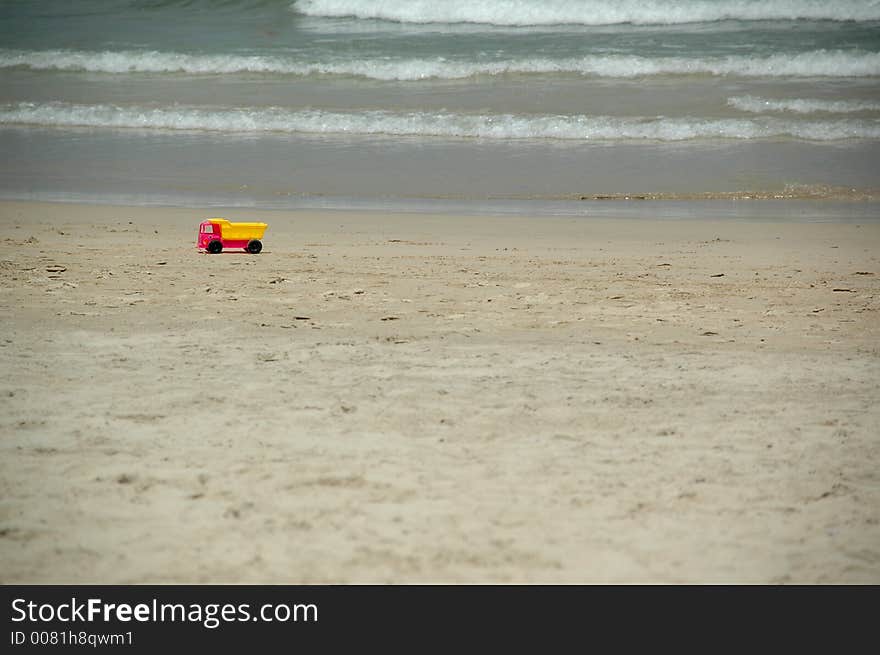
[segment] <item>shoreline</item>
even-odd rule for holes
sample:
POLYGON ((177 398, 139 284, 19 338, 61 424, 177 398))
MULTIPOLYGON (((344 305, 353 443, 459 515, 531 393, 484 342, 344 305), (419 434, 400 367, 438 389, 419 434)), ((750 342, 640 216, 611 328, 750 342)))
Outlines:
POLYGON ((217 194, 210 197, 199 195, 144 195, 55 192, 31 193, 0 192, 0 203, 42 203, 83 206, 158 208, 220 211, 315 212, 342 212, 372 214, 448 215, 493 217, 512 216, 524 217, 641 220, 730 220, 734 221, 868 223, 880 220, 880 197, 870 190, 816 189, 799 195, 765 192, 602 194, 587 196, 461 198, 453 196, 336 197, 317 194, 298 196, 277 193, 273 199, 217 194))
POLYGON ((145 207, 0 201, 0 222, 6 246, 0 260, 0 367, 7 372, 0 384, 0 554, 3 583, 302 583, 880 583, 880 349, 880 222, 763 221, 549 216, 473 216, 465 214, 145 207), (198 221, 216 216, 269 222, 261 255, 196 253, 198 221))
POLYGON ((345 137, 312 138, 302 135, 238 135, 134 133, 118 130, 7 129, 0 129, 0 146, 14 155, 0 169, 0 195, 47 199, 199 206, 229 205, 289 209, 412 207, 453 204, 455 213, 468 213, 467 204, 501 206, 500 211, 577 214, 591 208, 581 203, 710 201, 715 202, 796 202, 847 203, 852 207, 874 205, 878 197, 877 179, 869 173, 876 168, 880 141, 825 143, 789 141, 721 142, 706 141, 683 145, 657 143, 581 144, 528 143, 345 137))

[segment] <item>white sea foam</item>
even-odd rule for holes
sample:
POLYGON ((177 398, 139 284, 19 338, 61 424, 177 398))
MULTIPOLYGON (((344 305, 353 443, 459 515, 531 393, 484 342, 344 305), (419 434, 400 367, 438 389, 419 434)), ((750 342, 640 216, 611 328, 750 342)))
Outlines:
POLYGON ((125 50, 93 52, 88 51, 56 50, 29 51, 23 50, 0 50, 0 68, 11 68, 20 67, 36 70, 81 71, 118 74, 123 73, 181 73, 204 74, 247 73, 245 72, 308 74, 309 69, 275 57, 224 55, 196 55, 171 52, 125 50))
POLYGON ((462 79, 482 75, 527 74, 577 74, 589 76, 627 78, 663 75, 723 75, 753 77, 855 77, 880 76, 880 53, 820 50, 791 55, 707 57, 703 58, 670 57, 652 58, 623 55, 592 56, 559 59, 535 58, 488 61, 455 60, 442 58, 402 59, 354 59, 311 62, 281 57, 234 55, 207 55, 152 51, 111 51, 97 52, 62 50, 29 51, 23 50, 0 50, 0 69, 17 68, 52 71, 81 71, 113 74, 136 73, 178 73, 208 75, 257 73, 300 76, 319 75, 338 75, 357 76, 379 80, 462 79))
POLYGON ((793 121, 770 117, 747 119, 647 118, 623 118, 603 116, 521 115, 502 114, 498 115, 411 112, 401 113, 374 111, 352 113, 311 110, 296 111, 250 108, 228 109, 209 109, 185 107, 122 107, 107 105, 80 105, 57 103, 21 103, 0 107, 0 124, 63 127, 128 128, 208 131, 238 133, 292 133, 447 137, 495 139, 624 140, 680 141, 711 138, 734 139, 754 139, 788 137, 810 140, 880 139, 880 120, 793 121))
POLYGON ((780 112, 787 112, 800 114, 821 113, 853 113, 871 111, 880 111, 880 103, 867 101, 845 100, 831 100, 798 98, 786 99, 773 99, 748 95, 728 98, 728 105, 737 109, 753 113, 780 112))
POLYGON ((624 23, 641 24, 674 24, 728 20, 793 20, 800 19, 858 21, 880 20, 880 3, 873 0, 717 0, 399 0, 297 0, 291 5, 296 12, 317 17, 350 17, 410 23, 474 23, 515 26, 566 24, 603 25, 624 23))

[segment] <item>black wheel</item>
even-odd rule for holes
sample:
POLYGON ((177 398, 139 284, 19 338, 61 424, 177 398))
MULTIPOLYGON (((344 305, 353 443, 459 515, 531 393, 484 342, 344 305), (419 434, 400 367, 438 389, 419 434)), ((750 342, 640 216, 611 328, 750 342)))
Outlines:
POLYGON ((218 240, 214 240, 209 242, 206 249, 208 253, 213 254, 217 254, 221 252, 223 248, 222 242, 218 240))
POLYGON ((262 245, 261 241, 255 239, 248 242, 246 250, 252 254, 256 254, 260 253, 262 249, 262 245))

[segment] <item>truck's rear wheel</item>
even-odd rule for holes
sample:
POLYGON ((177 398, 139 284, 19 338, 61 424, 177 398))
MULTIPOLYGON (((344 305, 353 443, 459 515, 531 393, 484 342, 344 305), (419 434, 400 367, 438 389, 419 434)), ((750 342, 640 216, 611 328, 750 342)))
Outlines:
POLYGON ((248 242, 246 251, 252 254, 256 254, 260 253, 262 249, 262 245, 261 241, 255 239, 248 242))
POLYGON ((217 254, 221 252, 223 248, 222 242, 218 240, 214 240, 209 242, 206 249, 208 253, 213 254, 217 254))

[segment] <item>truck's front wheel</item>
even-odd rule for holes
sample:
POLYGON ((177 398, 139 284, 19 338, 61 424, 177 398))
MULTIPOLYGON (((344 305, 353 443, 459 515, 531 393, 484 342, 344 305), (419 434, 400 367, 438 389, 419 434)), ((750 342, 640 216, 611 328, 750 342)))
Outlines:
POLYGON ((208 253, 213 254, 217 254, 221 252, 223 248, 222 242, 218 240, 214 240, 209 242, 206 249, 208 253))

